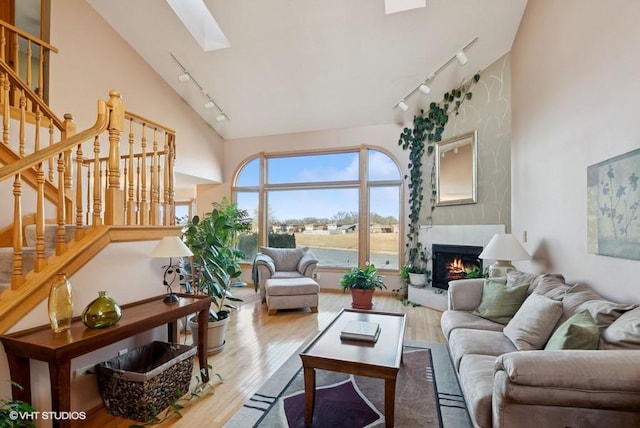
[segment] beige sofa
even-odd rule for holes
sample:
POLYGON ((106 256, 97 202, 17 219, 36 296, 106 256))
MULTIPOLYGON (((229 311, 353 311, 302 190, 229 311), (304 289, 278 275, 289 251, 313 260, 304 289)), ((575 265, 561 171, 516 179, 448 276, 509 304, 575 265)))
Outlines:
POLYGON ((506 326, 473 314, 483 301, 484 279, 472 279, 449 282, 449 309, 443 313, 441 324, 472 421, 476 427, 536 427, 640 427, 640 307, 608 301, 584 285, 567 285, 560 276, 526 274, 515 271, 502 281, 506 288, 527 285, 526 299, 506 326), (595 350, 544 350, 545 344, 570 317, 578 313, 585 315, 586 310, 595 322, 595 350))

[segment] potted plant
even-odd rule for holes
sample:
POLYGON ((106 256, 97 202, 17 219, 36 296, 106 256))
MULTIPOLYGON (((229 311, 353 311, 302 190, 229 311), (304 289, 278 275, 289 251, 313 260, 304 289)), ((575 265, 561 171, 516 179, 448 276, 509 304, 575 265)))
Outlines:
POLYGON ((383 279, 377 272, 374 264, 369 264, 364 267, 356 267, 346 272, 340 281, 340 285, 345 293, 347 289, 351 290, 352 298, 352 307, 356 309, 372 309, 372 296, 376 288, 381 289, 386 289, 383 279))
MULTIPOLYGON (((34 421, 38 412, 29 404, 22 401, 6 398, 2 398, 0 401, 0 427, 36 427, 34 421)), ((11 380, 12 385, 16 386, 20 389, 24 388, 11 380)))
MULTIPOLYGON (((183 238, 186 244, 194 254, 192 260, 185 287, 187 293, 204 294, 212 297, 212 306, 209 317, 208 344, 208 350, 210 354, 219 352, 224 348, 226 327, 229 321, 230 311, 236 308, 230 302, 238 302, 242 300, 232 296, 231 289, 231 279, 241 275, 239 260, 245 256, 243 252, 234 247, 232 243, 237 242, 237 233, 250 229, 251 225, 247 210, 239 210, 236 205, 229 203, 226 198, 220 203, 213 203, 214 209, 201 218, 196 215, 187 224, 183 231, 183 238)), ((197 344, 197 323, 194 316, 187 320, 192 332, 194 344, 197 344)))
POLYGON ((427 262, 429 259, 425 250, 423 250, 421 245, 413 251, 410 251, 409 259, 409 263, 403 266, 404 274, 408 280, 409 284, 415 287, 424 287, 430 280, 429 275, 431 272, 427 267, 427 262))

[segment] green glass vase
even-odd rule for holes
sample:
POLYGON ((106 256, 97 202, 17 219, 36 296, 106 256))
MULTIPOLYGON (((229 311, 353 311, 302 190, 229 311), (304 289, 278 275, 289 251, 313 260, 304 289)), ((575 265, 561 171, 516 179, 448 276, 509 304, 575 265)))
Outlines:
POLYGON ((83 323, 88 327, 97 329, 109 327, 117 323, 120 319, 122 315, 122 311, 119 305, 111 298, 106 295, 106 291, 99 291, 99 297, 91 302, 83 311, 82 316, 83 323))
POLYGON ((64 273, 58 273, 50 287, 48 302, 48 312, 52 330, 56 333, 67 331, 70 327, 73 314, 73 306, 71 285, 64 273))

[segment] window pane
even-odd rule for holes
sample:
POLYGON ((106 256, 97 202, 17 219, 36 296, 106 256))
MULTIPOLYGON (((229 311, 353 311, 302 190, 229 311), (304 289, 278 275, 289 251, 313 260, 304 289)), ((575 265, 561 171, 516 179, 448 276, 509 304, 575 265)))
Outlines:
POLYGON ((400 180, 400 172, 396 163, 385 153, 376 150, 368 149, 368 180, 400 180))
POLYGON ((358 236, 357 232, 358 210, 358 190, 353 188, 339 189, 314 189, 271 191, 267 192, 268 218, 267 222, 269 228, 270 242, 290 240, 282 235, 289 235, 295 237, 295 247, 310 247, 321 266, 352 267, 357 266, 357 252, 358 236))
POLYGON ((260 167, 259 157, 250 161, 244 165, 238 174, 236 182, 236 187, 251 186, 259 186, 259 165, 260 167))
POLYGON ((358 153, 345 153, 314 155, 297 156, 274 158, 267 159, 267 166, 268 174, 267 183, 272 184, 317 182, 344 181, 359 180, 359 170, 358 153))
POLYGON ((252 232, 240 234, 238 247, 246 254, 246 258, 242 261, 252 262, 257 252, 258 234, 258 192, 237 192, 236 197, 236 202, 239 209, 247 210, 251 219, 252 219, 253 228, 252 232))
POLYGON ((179 224, 183 225, 187 223, 190 219, 191 211, 191 202, 176 202, 174 206, 174 215, 176 224, 179 224))
POLYGON ((399 186, 370 187, 370 228, 369 232, 370 252, 369 261, 379 268, 399 269, 399 222, 400 190, 399 186))

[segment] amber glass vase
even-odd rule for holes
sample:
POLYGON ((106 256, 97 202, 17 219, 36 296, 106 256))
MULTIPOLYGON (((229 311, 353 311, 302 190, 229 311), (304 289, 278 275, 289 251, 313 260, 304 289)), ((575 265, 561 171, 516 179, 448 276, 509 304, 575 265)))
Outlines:
POLYGON ((71 284, 67 279, 65 273, 58 273, 50 287, 48 302, 48 310, 51 327, 55 333, 63 332, 70 328, 73 313, 73 305, 71 284))
POLYGON ((111 298, 106 295, 106 291, 99 291, 99 297, 94 300, 83 310, 82 317, 82 321, 87 327, 96 329, 109 327, 117 323, 120 319, 122 315, 122 311, 119 305, 111 298))

